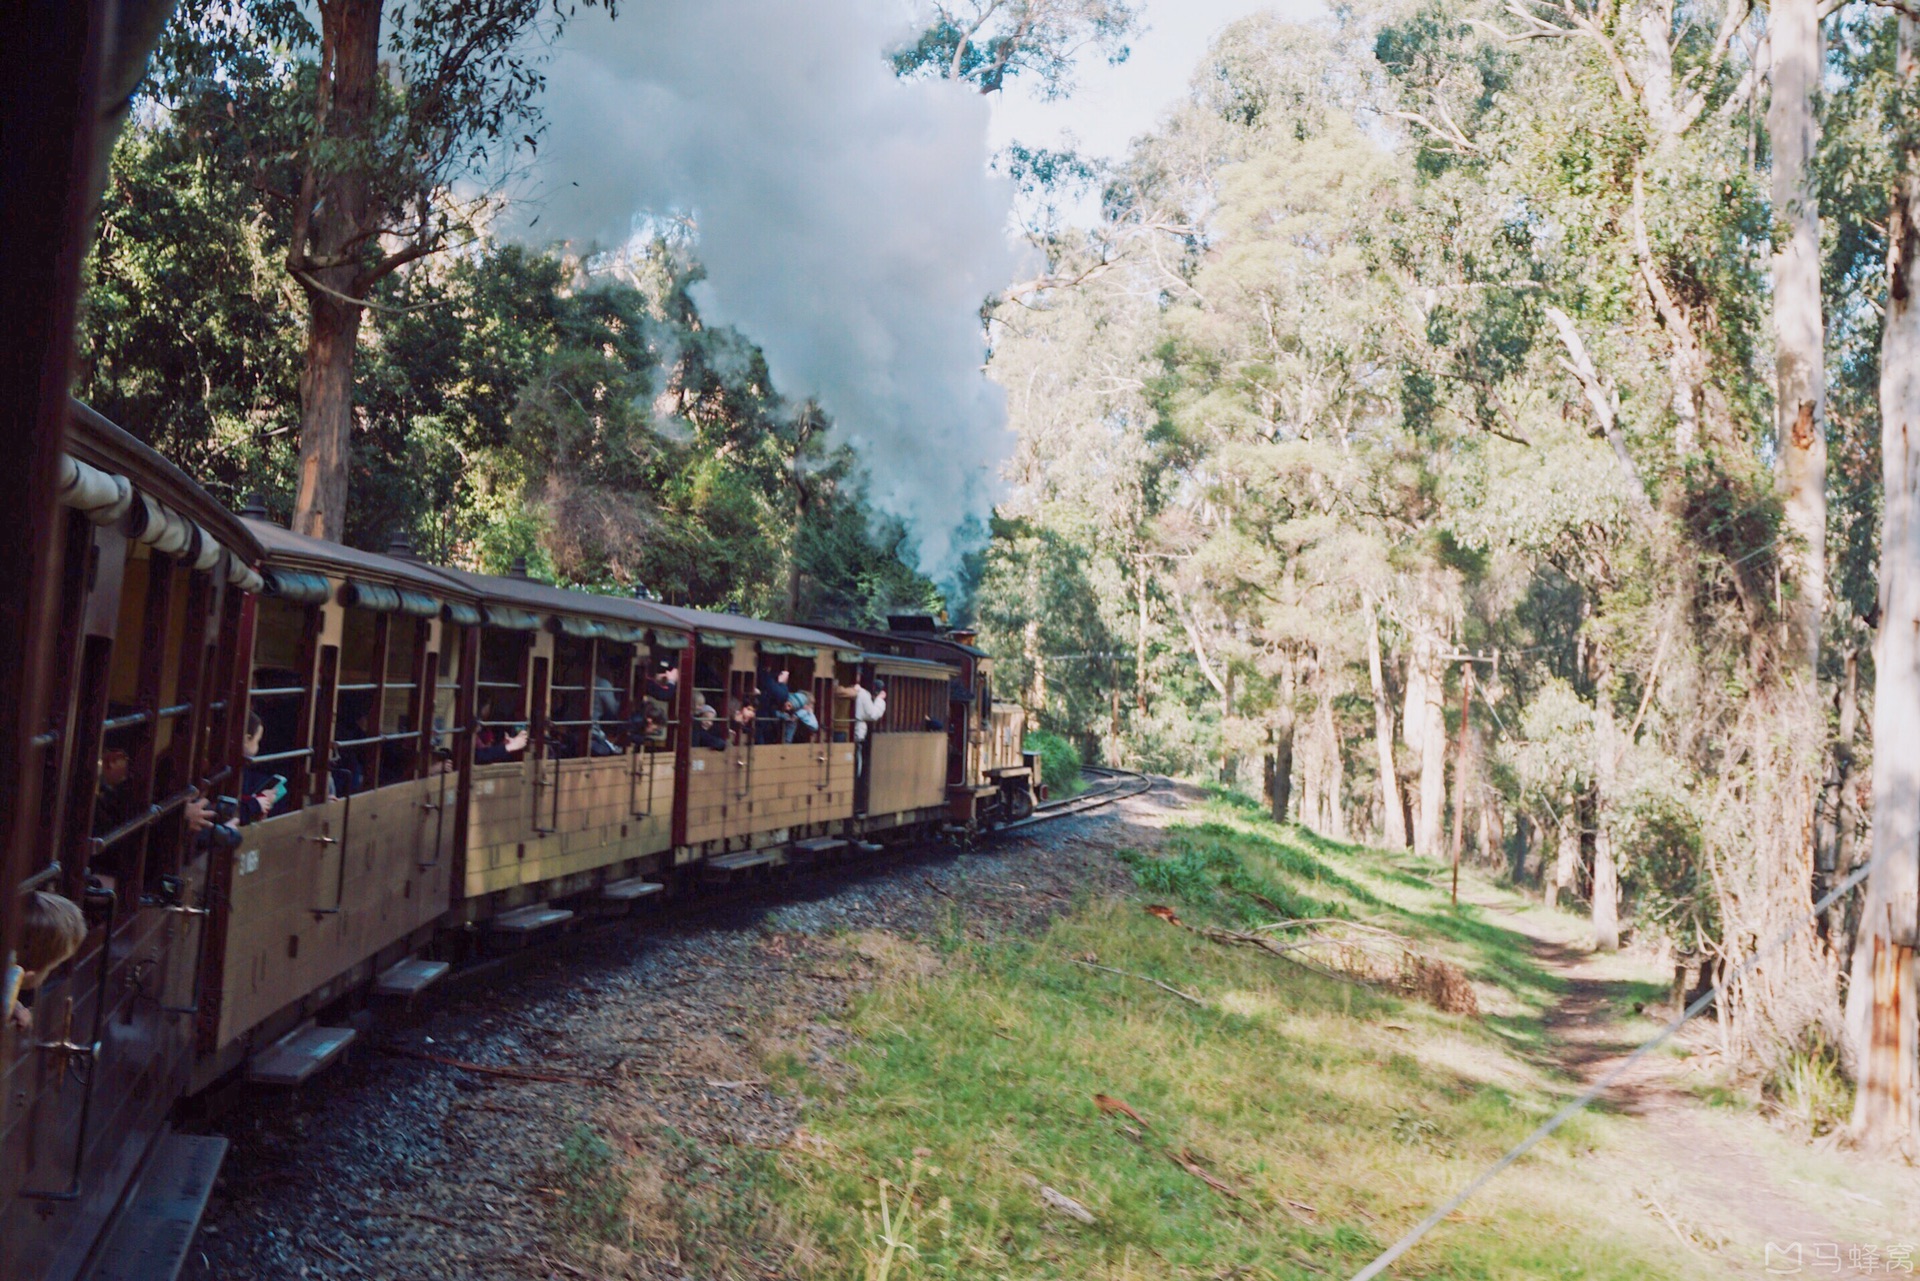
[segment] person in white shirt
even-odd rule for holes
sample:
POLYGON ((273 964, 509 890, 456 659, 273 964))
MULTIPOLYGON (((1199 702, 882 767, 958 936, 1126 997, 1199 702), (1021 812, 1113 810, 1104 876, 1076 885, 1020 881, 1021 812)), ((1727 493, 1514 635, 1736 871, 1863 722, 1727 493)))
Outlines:
POLYGON ((884 719, 886 712, 886 686, 884 680, 876 678, 872 692, 856 681, 850 688, 853 698, 853 737, 856 748, 856 773, 864 776, 867 760, 867 743, 871 727, 884 719))

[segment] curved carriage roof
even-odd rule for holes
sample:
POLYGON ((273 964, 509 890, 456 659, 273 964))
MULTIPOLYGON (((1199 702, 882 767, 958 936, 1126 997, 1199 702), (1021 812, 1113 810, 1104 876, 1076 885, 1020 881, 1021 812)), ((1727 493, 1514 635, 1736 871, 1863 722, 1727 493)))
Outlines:
POLYGON ((90 407, 76 400, 70 402, 70 429, 67 442, 68 452, 79 460, 107 472, 125 476, 138 489, 199 524, 232 554, 250 564, 258 564, 265 552, 250 528, 176 465, 90 407))
POLYGON ((654 607, 668 612, 682 620, 682 626, 689 630, 725 633, 753 639, 839 650, 849 649, 847 642, 826 632, 792 625, 760 620, 740 615, 656 604, 654 607))
POLYGON ((318 569, 344 576, 365 576, 441 595, 451 594, 464 599, 474 599, 478 593, 449 577, 440 569, 402 558, 362 551, 294 532, 270 522, 241 518, 241 522, 257 539, 270 563, 286 567, 318 569))
POLYGON ((677 631, 692 630, 668 611, 654 602, 561 588, 524 577, 490 575, 438 565, 429 571, 456 583, 479 598, 532 611, 586 615, 620 622, 677 631))

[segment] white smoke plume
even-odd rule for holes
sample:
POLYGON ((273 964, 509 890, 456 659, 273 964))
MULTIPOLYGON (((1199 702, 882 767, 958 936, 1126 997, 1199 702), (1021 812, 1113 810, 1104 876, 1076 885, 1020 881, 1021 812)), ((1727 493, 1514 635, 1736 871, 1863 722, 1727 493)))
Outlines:
POLYGON ((709 321, 734 325, 765 349, 776 385, 789 398, 817 397, 870 471, 875 506, 908 522, 924 569, 942 579, 958 565, 957 531, 987 510, 1000 463, 1010 449, 1003 399, 984 375, 980 303, 1010 280, 1016 259, 1007 234, 1012 191, 989 173, 988 105, 962 84, 897 80, 885 55, 909 34, 900 0, 627 0, 611 22, 600 9, 579 11, 548 68, 547 130, 534 172, 535 198, 522 206, 523 238, 616 246, 629 238, 637 216, 691 213, 707 278, 695 293, 709 321))

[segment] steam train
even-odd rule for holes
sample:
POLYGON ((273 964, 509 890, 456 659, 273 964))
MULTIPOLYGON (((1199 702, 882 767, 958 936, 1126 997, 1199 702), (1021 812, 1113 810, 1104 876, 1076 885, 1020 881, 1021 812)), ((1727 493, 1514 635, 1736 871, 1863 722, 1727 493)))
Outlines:
POLYGON ((792 626, 425 564, 402 543, 375 555, 292 533, 253 511, 231 514, 162 457, 87 408, 73 405, 57 487, 65 542, 54 583, 55 669, 34 734, 31 862, 14 881, 17 896, 50 891, 84 906, 86 943, 33 994, 31 1033, 5 1038, 0 1166, 0 1274, 51 1281, 150 1275, 189 1241, 225 1142, 169 1130, 178 1101, 227 1081, 295 1086, 340 1057, 356 1034, 329 1017, 366 1001, 417 995, 464 955, 512 947, 573 921, 673 901, 683 889, 958 826, 982 828, 1032 812, 1038 787, 1019 706, 993 698, 991 656, 926 618, 897 618, 888 632, 792 626), (188 811, 204 797, 243 807, 264 786, 264 815, 196 832, 188 811), (779 671, 810 717, 745 722, 779 671), (885 715, 857 742, 850 686, 888 684, 885 715))

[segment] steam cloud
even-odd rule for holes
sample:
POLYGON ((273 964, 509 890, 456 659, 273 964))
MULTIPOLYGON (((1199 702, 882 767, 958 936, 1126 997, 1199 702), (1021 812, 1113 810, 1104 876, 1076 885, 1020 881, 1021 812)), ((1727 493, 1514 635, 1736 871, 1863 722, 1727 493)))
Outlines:
POLYGON ((1002 396, 984 376, 979 304, 1009 280, 1016 260, 1006 235, 1012 192, 988 173, 988 105, 963 85, 895 79, 883 54, 906 36, 899 0, 630 0, 610 22, 599 9, 580 11, 548 68, 547 121, 535 177, 541 196, 521 217, 540 219, 522 235, 619 246, 640 214, 693 213, 707 278, 696 294, 708 320, 737 326, 765 350, 777 388, 790 397, 816 396, 869 469, 874 505, 905 520, 918 545, 922 567, 938 579, 951 575, 961 550, 955 535, 984 511, 1010 441, 1002 396))

